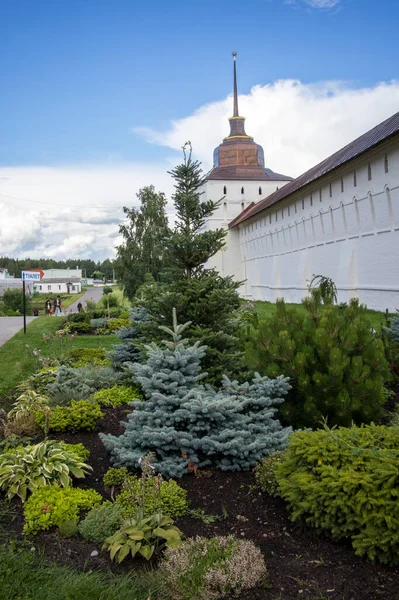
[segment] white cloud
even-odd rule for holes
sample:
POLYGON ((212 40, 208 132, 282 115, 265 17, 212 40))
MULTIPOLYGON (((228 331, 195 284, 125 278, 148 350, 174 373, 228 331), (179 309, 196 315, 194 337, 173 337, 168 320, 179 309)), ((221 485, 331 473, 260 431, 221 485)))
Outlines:
MULTIPOLYGON (((232 97, 225 99, 202 106, 190 116, 172 122, 166 131, 139 128, 134 130, 151 143, 177 150, 179 154, 171 158, 168 150, 164 161, 152 164, 124 163, 108 163, 103 165, 0 167, 0 255, 65 258, 91 257, 101 259, 113 255, 115 244, 119 243, 118 224, 123 215, 122 206, 131 206, 137 203, 136 192, 146 185, 154 184, 157 190, 164 191, 169 197, 173 190, 173 182, 166 171, 180 160, 182 145, 189 139, 192 143, 196 157, 202 161, 205 170, 211 169, 213 150, 228 133, 228 118, 232 112, 232 97), (1 194, 49 204, 26 202, 3 196, 1 194)), ((317 84, 306 84, 293 80, 281 80, 269 85, 254 87, 249 94, 239 97, 240 113, 247 117, 246 129, 264 148, 266 165, 276 171, 293 176, 297 176, 397 111, 399 100, 399 82, 381 83, 373 87, 356 89, 343 82, 325 82, 317 84)), ((172 214, 172 205, 167 210, 172 214)))
POLYGON ((332 8, 339 4, 341 0, 305 0, 307 4, 313 8, 332 8))
POLYGON ((44 167, 0 167, 0 255, 12 255, 22 257, 48 257, 62 259, 74 257, 93 257, 101 259, 114 254, 114 247, 118 240, 118 225, 123 217, 122 207, 137 204, 136 192, 146 185, 154 184, 157 190, 171 192, 172 184, 166 172, 171 163, 166 161, 161 164, 118 164, 44 167))
MULTIPOLYGON (((399 82, 381 83, 374 87, 355 89, 343 82, 324 82, 317 84, 305 84, 295 80, 281 80, 269 85, 253 87, 249 94, 239 97, 240 114, 246 117, 246 132, 264 147, 266 166, 278 172, 293 176, 299 175, 368 130, 396 112, 399 102, 399 82)), ((217 146, 228 133, 228 118, 232 113, 232 96, 223 100, 200 107, 193 115, 173 122, 168 130, 161 131, 138 128, 134 131, 145 136, 147 141, 178 150, 188 138, 192 143, 195 154, 203 163, 205 169, 211 168, 213 148, 217 146)))

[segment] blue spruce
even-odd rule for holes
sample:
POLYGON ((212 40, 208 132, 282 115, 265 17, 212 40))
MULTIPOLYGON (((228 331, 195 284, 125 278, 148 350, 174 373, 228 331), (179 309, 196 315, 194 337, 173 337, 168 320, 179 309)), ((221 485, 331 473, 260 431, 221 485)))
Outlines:
POLYGON ((122 436, 99 434, 110 454, 113 465, 137 468, 139 458, 150 451, 156 454, 156 465, 160 473, 166 477, 180 477, 187 473, 190 464, 200 468, 213 465, 227 471, 244 470, 249 469, 270 453, 284 449, 290 428, 283 428, 275 416, 279 405, 290 388, 287 378, 271 379, 257 375, 254 380, 240 385, 225 377, 222 391, 216 392, 212 387, 202 385, 201 381, 207 374, 202 372, 200 363, 205 353, 206 347, 197 342, 190 346, 182 336, 183 332, 191 324, 177 325, 175 313, 173 329, 161 327, 173 339, 163 342, 163 348, 154 343, 146 346, 148 356, 146 364, 135 363, 131 367, 135 379, 141 386, 147 399, 143 402, 132 401, 133 411, 129 416, 122 436))
POLYGON ((113 368, 118 370, 122 370, 127 367, 127 366, 140 360, 141 352, 137 342, 140 335, 134 324, 144 322, 148 319, 147 313, 143 307, 136 307, 130 310, 130 323, 128 327, 123 326, 118 331, 117 335, 122 343, 120 344, 113 345, 113 350, 109 352, 109 357, 111 361, 113 368))

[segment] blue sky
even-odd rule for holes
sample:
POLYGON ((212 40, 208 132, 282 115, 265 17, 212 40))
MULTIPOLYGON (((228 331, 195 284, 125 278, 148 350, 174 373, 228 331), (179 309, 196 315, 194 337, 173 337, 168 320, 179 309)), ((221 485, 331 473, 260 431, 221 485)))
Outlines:
POLYGON ((143 143, 142 137, 130 133, 133 127, 163 128, 172 120, 186 116, 203 104, 224 98, 231 89, 231 50, 238 51, 240 92, 247 93, 254 84, 264 84, 280 79, 297 78, 306 83, 324 80, 346 80, 357 86, 371 85, 382 80, 390 80, 398 75, 397 24, 399 20, 399 3, 395 0, 343 0, 332 8, 313 8, 303 0, 288 4, 281 0, 227 0, 192 2, 151 0, 144 2, 129 0, 0 0, 0 49, 2 80, 0 102, 0 163, 4 165, 49 164, 116 159, 141 160, 164 155, 165 149, 143 143))
MULTIPOLYGON (((213 150, 228 132, 227 118, 232 114, 232 51, 238 51, 239 111, 247 118, 246 129, 264 148, 267 167, 295 177, 395 112, 399 106, 398 43, 399 2, 395 0, 208 0, 194 2, 175 0, 0 0, 0 255, 103 258, 113 255, 124 205, 134 205, 138 189, 151 183, 170 196, 173 186, 167 171, 181 160, 181 146, 189 139, 207 171, 212 165, 213 150)), ((167 210, 173 215, 172 203, 167 210)))

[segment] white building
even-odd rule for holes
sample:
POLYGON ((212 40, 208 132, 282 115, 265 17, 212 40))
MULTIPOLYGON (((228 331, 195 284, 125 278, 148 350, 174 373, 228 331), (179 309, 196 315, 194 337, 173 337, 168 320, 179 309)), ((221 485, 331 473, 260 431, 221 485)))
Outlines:
POLYGON ((76 278, 48 278, 44 277, 41 281, 33 284, 34 292, 45 294, 50 296, 54 295, 69 294, 76 294, 81 292, 82 288, 82 282, 76 278))
POLYGON ((7 269, 5 268, 0 268, 0 280, 5 280, 10 278, 10 275, 7 269))
POLYGON ((215 152, 214 167, 208 175, 203 190, 205 199, 223 199, 222 205, 207 223, 209 228, 228 227, 227 247, 210 261, 224 275, 231 275, 238 281, 244 281, 241 294, 249 299, 274 301, 283 297, 290 302, 299 302, 307 293, 307 286, 314 273, 332 277, 337 286, 339 303, 357 297, 370 308, 394 311, 399 305, 399 112, 378 125, 296 179, 278 175, 263 166, 263 150, 244 132, 244 118, 238 116, 236 79, 234 62, 234 116, 230 121, 231 132, 215 152), (257 147, 257 165, 253 164, 257 147))
POLYGON ((75 269, 69 269, 71 268, 63 269, 54 268, 52 269, 43 269, 45 279, 65 278, 68 279, 72 278, 82 280, 82 269, 77 268, 75 269))

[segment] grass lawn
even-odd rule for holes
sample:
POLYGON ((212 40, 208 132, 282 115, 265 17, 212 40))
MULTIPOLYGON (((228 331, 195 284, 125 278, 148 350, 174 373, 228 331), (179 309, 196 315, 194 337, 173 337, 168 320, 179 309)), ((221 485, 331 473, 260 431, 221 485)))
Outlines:
POLYGON ((95 572, 79 572, 67 567, 58 566, 48 563, 39 556, 28 550, 8 549, 0 546, 0 599, 5 600, 132 600, 153 600, 160 597, 157 593, 164 586, 159 575, 149 570, 133 575, 115 576, 111 574, 95 572))
MULTIPOLYGON (((31 351, 35 348, 40 349, 42 354, 46 356, 51 351, 48 344, 43 339, 42 334, 53 334, 59 327, 61 317, 55 317, 43 316, 36 319, 27 326, 27 332, 25 336, 23 330, 18 333, 0 348, 0 398, 10 393, 16 386, 20 382, 37 369, 37 361, 33 356, 31 351), (25 344, 29 345, 29 353, 26 351, 25 344)), ((104 336, 96 336, 76 336, 73 341, 73 347, 102 347, 109 350, 113 344, 118 343, 118 339, 116 335, 104 336)), ((5 398, 0 404, 1 407, 8 403, 5 398)))
MULTIPOLYGON (((131 302, 125 297, 121 288, 112 286, 112 295, 117 297, 118 301, 118 306, 123 307, 121 308, 127 309, 131 308, 131 302)), ((98 307, 106 307, 106 302, 103 295, 102 297, 97 304, 98 307)))
MULTIPOLYGON (((266 321, 275 314, 276 310, 276 306, 274 303, 262 301, 256 301, 256 309, 260 320, 266 321)), ((373 310, 368 309, 367 312, 372 326, 376 331, 380 331, 382 326, 386 326, 386 322, 385 313, 373 310)), ((286 306, 292 308, 290 307, 295 307, 299 311, 305 312, 305 308, 301 304, 287 303, 286 306)))

